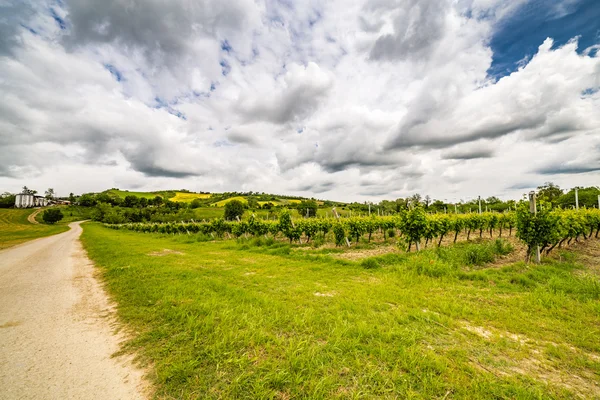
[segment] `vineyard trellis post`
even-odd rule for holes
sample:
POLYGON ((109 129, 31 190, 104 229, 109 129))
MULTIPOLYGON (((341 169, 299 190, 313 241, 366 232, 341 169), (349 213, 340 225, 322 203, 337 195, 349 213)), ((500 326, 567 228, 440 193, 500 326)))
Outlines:
MULTIPOLYGON (((536 195, 535 191, 531 191, 529 194, 530 208, 530 212, 534 214, 535 215, 537 215, 536 196, 536 195)), ((540 263, 541 262, 540 249, 539 245, 537 245, 536 250, 536 263, 540 263)))
MULTIPOLYGON (((335 206, 334 208, 333 206, 332 211, 334 215, 339 222, 340 218, 340 217, 338 213, 337 212, 335 206)), ((347 246, 347 247, 351 247, 350 243, 347 236, 346 235, 345 239, 347 246)))
POLYGON ((579 203, 578 194, 578 190, 579 189, 575 188, 575 207, 578 211, 579 209, 579 203))
POLYGON ((478 196, 479 212, 479 214, 482 214, 481 197, 482 196, 478 196))
POLYGON ((600 209, 600 195, 598 195, 598 209, 600 209))

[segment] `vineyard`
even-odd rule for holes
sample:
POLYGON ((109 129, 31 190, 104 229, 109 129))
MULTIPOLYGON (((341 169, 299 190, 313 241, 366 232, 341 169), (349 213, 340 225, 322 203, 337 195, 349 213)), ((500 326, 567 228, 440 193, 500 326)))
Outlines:
POLYGON ((263 220, 252 216, 246 221, 226 221, 222 219, 216 219, 209 222, 153 223, 134 223, 114 225, 105 225, 113 229, 124 229, 146 233, 177 234, 203 234, 218 238, 235 238, 252 235, 256 237, 269 235, 274 238, 285 238, 291 242, 308 243, 318 238, 321 242, 331 242, 338 246, 350 246, 361 241, 386 240, 390 237, 398 237, 398 244, 407 251, 420 250, 423 244, 440 246, 445 237, 455 243, 461 234, 465 234, 467 240, 476 237, 499 237, 516 235, 527 247, 527 259, 538 245, 542 253, 548 254, 554 249, 580 239, 597 238, 600 230, 600 210, 594 209, 568 210, 545 210, 533 215, 523 204, 517 211, 501 213, 439 214, 428 214, 420 207, 391 216, 363 216, 344 218, 310 218, 294 220, 288 211, 281 212, 278 220, 263 220))

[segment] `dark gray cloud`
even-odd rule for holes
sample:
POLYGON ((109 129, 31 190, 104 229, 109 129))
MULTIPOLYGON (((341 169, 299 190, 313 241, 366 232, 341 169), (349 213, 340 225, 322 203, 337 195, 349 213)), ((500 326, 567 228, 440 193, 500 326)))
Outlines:
POLYGON ((543 125, 546 120, 544 116, 525 116, 520 119, 516 118, 506 121, 498 121, 477 125, 477 124, 460 132, 445 132, 441 135, 437 127, 442 126, 442 122, 429 120, 425 122, 416 120, 412 118, 405 122, 401 127, 398 134, 388 143, 388 148, 393 149, 399 149, 419 146, 417 147, 436 149, 446 147, 480 139, 489 139, 498 138, 519 131, 537 128, 543 125))
POLYGON ((539 185, 538 183, 526 182, 521 182, 510 186, 505 189, 510 190, 519 190, 534 189, 539 185))
POLYGON ((168 1, 152 0, 141 2, 133 2, 126 0, 66 0, 71 28, 70 33, 65 38, 66 43, 73 45, 92 43, 110 43, 115 42, 125 47, 145 50, 155 58, 170 57, 184 54, 191 50, 190 39, 196 37, 221 37, 225 39, 227 35, 246 26, 248 15, 247 2, 240 0, 207 0, 197 1, 175 0, 168 1))
POLYGON ((336 186, 336 181, 325 181, 323 182, 305 184, 300 186, 295 190, 299 191, 315 193, 323 193, 329 191, 336 186))
POLYGON ((406 0, 396 3, 395 10, 397 14, 393 22, 394 34, 384 34, 378 38, 370 52, 370 58, 376 60, 387 60, 420 59, 427 58, 432 50, 442 38, 445 30, 446 16, 449 9, 449 3, 444 0, 406 0))
POLYGON ((586 165, 576 164, 572 165, 564 164, 551 165, 537 169, 533 172, 544 175, 575 174, 580 174, 592 172, 600 172, 600 164, 596 163, 595 165, 586 165))
POLYGON ((459 148, 454 150, 450 150, 441 154, 442 159, 451 160, 467 160, 485 158, 490 158, 494 156, 494 150, 487 148, 465 148, 463 149, 459 148))
POLYGON ((227 139, 232 142, 235 143, 250 145, 254 146, 259 144, 259 141, 254 137, 252 133, 239 130, 235 130, 227 133, 227 139))
POLYGON ((188 168, 182 167, 179 161, 174 158, 165 162, 159 149, 142 145, 137 149, 122 152, 130 163, 132 168, 136 171, 140 172, 149 177, 185 178, 202 175, 193 171, 193 166, 188 166, 188 168))
POLYGON ((271 93, 251 93, 241 98, 238 104, 238 108, 248 121, 266 121, 281 124, 309 117, 318 107, 331 89, 331 78, 314 63, 310 62, 305 67, 295 64, 290 67, 281 83, 282 89, 275 88, 271 93))

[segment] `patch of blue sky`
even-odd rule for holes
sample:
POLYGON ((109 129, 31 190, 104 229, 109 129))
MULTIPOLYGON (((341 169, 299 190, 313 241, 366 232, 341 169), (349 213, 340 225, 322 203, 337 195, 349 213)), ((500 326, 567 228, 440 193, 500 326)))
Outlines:
POLYGON ((56 22, 61 30, 65 30, 67 29, 67 25, 66 21, 59 16, 54 8, 50 8, 50 13, 55 22, 56 22))
POLYGON ((157 109, 162 109, 166 110, 169 114, 173 115, 183 120, 187 120, 187 119, 186 115, 182 112, 174 108, 166 101, 158 97, 155 97, 155 103, 154 108, 157 109))
POLYGON ((505 20, 500 23, 497 27, 490 43, 493 53, 493 62, 488 71, 488 76, 499 79, 514 72, 536 53, 539 46, 549 37, 554 40, 554 48, 560 47, 574 38, 578 38, 578 52, 582 52, 587 48, 600 42, 600 0, 553 1, 543 0, 529 0, 505 20))
POLYGON ((226 52, 229 53, 234 50, 233 49, 232 47, 229 43, 226 39, 221 42, 221 50, 226 52))
POLYGON ((595 94, 600 92, 600 87, 597 87, 593 88, 588 88, 586 89, 581 93, 582 97, 587 97, 595 95, 595 94))
POLYGON ((215 147, 231 147, 235 145, 226 139, 222 139, 214 142, 213 145, 215 147))
POLYGON ((35 35, 38 35, 38 32, 34 29, 22 23, 20 25, 31 33, 35 35))
POLYGON ((223 76, 227 76, 230 72, 231 70, 231 66, 226 60, 222 59, 220 62, 220 65, 222 69, 222 74, 223 76))
POLYGON ((111 64, 104 64, 105 70, 106 68, 117 81, 118 82, 124 81, 122 73, 114 66, 111 64))

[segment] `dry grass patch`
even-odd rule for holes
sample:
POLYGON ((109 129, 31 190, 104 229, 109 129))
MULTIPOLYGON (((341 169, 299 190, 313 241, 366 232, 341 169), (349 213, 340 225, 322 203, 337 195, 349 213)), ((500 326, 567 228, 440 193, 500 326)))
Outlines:
POLYGON ((182 252, 168 249, 164 249, 160 251, 156 251, 146 254, 149 256, 159 257, 169 255, 181 255, 185 254, 182 252))

